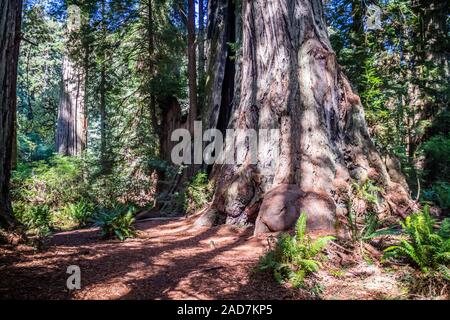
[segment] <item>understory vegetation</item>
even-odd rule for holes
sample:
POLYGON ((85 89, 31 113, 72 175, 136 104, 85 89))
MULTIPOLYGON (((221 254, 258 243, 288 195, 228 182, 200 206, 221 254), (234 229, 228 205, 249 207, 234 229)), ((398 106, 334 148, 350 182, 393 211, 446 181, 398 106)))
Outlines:
POLYGON ((133 224, 134 222, 133 208, 131 207, 127 209, 123 207, 118 207, 113 210, 103 210, 99 212, 96 216, 96 221, 95 226, 100 227, 103 237, 116 237, 120 240, 123 241, 129 238, 136 236, 133 224))
POLYGON ((434 271, 441 272, 443 276, 450 280, 450 269, 446 268, 450 261, 450 240, 448 230, 450 222, 449 218, 442 221, 440 229, 436 230, 436 220, 431 217, 429 213, 429 207, 425 206, 423 210, 407 217, 404 222, 401 222, 402 232, 406 238, 401 240, 398 245, 388 247, 384 250, 386 258, 396 258, 401 257, 406 258, 426 273, 434 271))
MULTIPOLYGON (((20 223, 27 229, 29 233, 40 237, 47 236, 56 231, 67 230, 94 225, 101 226, 104 235, 115 236, 122 240, 134 235, 132 228, 135 214, 140 211, 153 209, 156 195, 150 190, 156 188, 155 181, 148 181, 155 178, 155 168, 167 170, 162 162, 158 164, 153 161, 149 169, 153 174, 148 175, 147 179, 130 179, 130 175, 118 174, 110 174, 99 177, 95 166, 95 162, 87 158, 68 157, 56 155, 43 160, 27 163, 21 163, 14 172, 12 179, 13 192, 12 194, 14 213, 20 223), (150 191, 147 195, 141 192, 142 187, 143 180, 147 182, 150 191)), ((163 210, 172 212, 184 212, 188 214, 192 214, 204 208, 211 199, 213 189, 206 173, 200 171, 193 178, 186 182, 181 194, 173 194, 170 205, 163 210)))
POLYGON ((123 197, 124 193, 130 195, 133 191, 128 188, 134 187, 120 180, 120 176, 105 176, 92 183, 96 171, 88 166, 93 164, 83 159, 56 155, 44 160, 19 165, 12 178, 13 191, 12 196, 15 216, 25 227, 29 233, 40 237, 49 235, 51 232, 89 226, 102 222, 101 226, 109 230, 105 233, 110 236, 116 236, 122 240, 133 235, 131 231, 133 214, 140 209, 151 207, 153 203, 144 201, 136 202, 123 197), (125 205, 131 209, 123 215, 125 205))
POLYGON ((317 272, 321 266, 320 260, 324 258, 321 251, 327 246, 328 242, 335 238, 331 236, 319 237, 313 240, 306 232, 307 220, 307 215, 302 213, 296 223, 294 235, 282 234, 276 243, 274 249, 269 251, 266 255, 261 258, 259 265, 259 271, 271 271, 276 280, 281 283, 286 282, 290 283, 293 287, 298 287, 304 284, 305 277, 312 273, 317 272))
POLYGON ((213 187, 211 182, 209 181, 208 176, 205 172, 199 172, 194 176, 188 184, 185 190, 184 197, 184 211, 188 214, 192 214, 197 212, 205 207, 210 201, 212 197, 213 191, 213 187))

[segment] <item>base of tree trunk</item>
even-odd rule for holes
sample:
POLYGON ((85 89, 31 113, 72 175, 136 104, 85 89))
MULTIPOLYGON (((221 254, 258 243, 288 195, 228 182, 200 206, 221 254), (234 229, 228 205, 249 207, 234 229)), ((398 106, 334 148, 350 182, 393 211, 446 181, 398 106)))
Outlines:
MULTIPOLYGON (((242 4, 242 50, 237 54, 234 102, 227 128, 246 130, 278 129, 279 135, 278 141, 264 146, 264 150, 258 150, 257 163, 253 161, 249 144, 244 143, 238 152, 245 155, 242 164, 215 164, 210 175, 217 185, 210 211, 226 217, 226 222, 230 224, 255 224, 255 232, 276 232, 292 228, 301 212, 307 212, 309 230, 338 234, 343 234, 348 218, 348 206, 354 183, 363 184, 369 180, 382 189, 379 214, 382 219, 391 216, 403 216, 416 209, 416 205, 411 199, 407 185, 394 160, 383 160, 377 151, 369 135, 360 98, 355 94, 337 62, 329 41, 320 0, 282 0, 266 2, 249 1, 242 4)), ((209 108, 216 111, 218 103, 210 103, 209 108)), ((213 53, 210 64, 219 61, 213 53)), ((218 127, 215 120, 209 127, 218 127)), ((224 26, 218 24, 219 31, 224 26)))

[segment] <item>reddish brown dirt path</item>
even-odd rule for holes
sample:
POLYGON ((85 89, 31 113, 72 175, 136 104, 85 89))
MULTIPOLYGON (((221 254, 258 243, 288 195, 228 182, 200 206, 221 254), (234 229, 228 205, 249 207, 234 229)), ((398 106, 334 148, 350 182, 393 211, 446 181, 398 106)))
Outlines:
POLYGON ((191 220, 178 220, 176 221, 151 221, 138 223, 137 227, 141 231, 139 237, 122 242, 111 240, 102 240, 97 229, 77 230, 54 235, 46 251, 38 252, 26 247, 11 249, 0 248, 0 299, 18 298, 23 299, 299 299, 307 297, 278 285, 271 276, 252 272, 260 256, 265 251, 266 239, 252 237, 250 229, 238 229, 226 226, 193 230, 191 220), (81 290, 70 291, 66 289, 67 269, 68 265, 78 265, 81 270, 81 290))

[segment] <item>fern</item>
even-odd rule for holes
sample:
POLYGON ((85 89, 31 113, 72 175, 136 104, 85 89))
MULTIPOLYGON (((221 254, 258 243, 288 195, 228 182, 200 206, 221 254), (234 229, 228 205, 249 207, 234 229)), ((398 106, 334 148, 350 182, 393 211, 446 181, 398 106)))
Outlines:
POLYGON ((184 209, 187 214, 192 214, 205 207, 211 199, 213 190, 212 186, 209 182, 207 173, 203 172, 198 172, 192 179, 187 186, 186 190, 184 194, 184 209))
POLYGON ((447 218, 442 221, 439 232, 438 232, 440 236, 447 239, 450 238, 450 218, 447 218))
POLYGON ((302 213, 297 221, 295 228, 296 236, 295 234, 295 239, 301 243, 302 243, 305 238, 306 227, 307 219, 306 214, 302 213))
POLYGON ((133 226, 134 221, 133 212, 133 208, 131 207, 124 211, 122 207, 115 210, 111 212, 107 211, 102 211, 97 215, 96 226, 100 228, 104 237, 115 237, 122 241, 126 240, 128 238, 134 237, 136 233, 133 226))
POLYGON ((321 252, 334 237, 329 236, 325 237, 320 237, 314 240, 306 235, 306 230, 307 218, 305 213, 302 213, 297 221, 295 228, 295 235, 283 234, 279 237, 277 244, 274 250, 270 251, 260 259, 259 270, 264 271, 268 270, 272 271, 274 278, 279 282, 288 282, 295 287, 301 286, 304 282, 305 277, 311 273, 317 272, 321 268, 321 264, 318 259, 321 252))
POLYGON ((406 238, 401 240, 398 245, 391 246, 385 249, 385 258, 397 258, 402 257, 406 258, 425 273, 432 271, 436 271, 449 270, 446 266, 450 261, 450 240, 446 231, 449 223, 444 220, 439 231, 434 229, 436 222, 431 216, 429 212, 429 207, 425 206, 423 210, 407 217, 403 223, 401 221, 402 231, 406 238))

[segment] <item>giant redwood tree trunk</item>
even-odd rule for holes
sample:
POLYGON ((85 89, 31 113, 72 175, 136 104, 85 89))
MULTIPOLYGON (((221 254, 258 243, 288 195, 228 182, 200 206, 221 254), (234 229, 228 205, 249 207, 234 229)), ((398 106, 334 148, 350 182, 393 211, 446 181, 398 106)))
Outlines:
POLYGON ((252 164, 249 145, 244 144, 238 152, 245 155, 243 164, 215 164, 212 173, 216 186, 212 207, 208 214, 217 213, 226 217, 227 223, 244 224, 256 222, 255 231, 260 232, 285 230, 291 228, 302 211, 307 212, 309 226, 312 230, 330 232, 339 231, 340 222, 346 221, 347 205, 352 182, 363 182, 370 179, 384 188, 383 196, 386 213, 406 214, 414 207, 403 179, 393 168, 389 170, 375 148, 368 133, 360 100, 353 92, 349 82, 338 65, 328 37, 320 0, 259 0, 242 2, 242 44, 236 59, 231 59, 226 43, 230 38, 229 32, 233 27, 229 25, 238 15, 232 9, 233 1, 220 0, 210 5, 211 20, 208 32, 209 49, 207 106, 210 110, 206 117, 210 127, 220 127, 221 121, 225 121, 227 129, 278 129, 280 134, 276 143, 260 147, 257 157, 257 164, 252 164), (229 78, 235 75, 233 97, 224 97, 230 90, 229 78), (238 61, 236 72, 228 65, 231 61, 238 61), (273 150, 279 146, 279 157, 273 150))
POLYGON ((60 154, 70 156, 79 156, 86 147, 87 129, 87 123, 85 103, 85 87, 84 83, 85 79, 84 70, 73 62, 67 54, 63 59, 63 82, 60 97, 60 101, 58 111, 57 132, 56 139, 56 149, 60 154))
MULTIPOLYGON (((81 63, 74 58, 74 46, 69 39, 67 43, 66 53, 63 59, 62 73, 63 71, 62 85, 58 110, 58 114, 56 138, 56 149, 59 154, 70 156, 79 156, 86 147, 87 139, 87 121, 85 99, 85 70, 81 63)), ((70 35, 79 30, 79 26, 69 23, 68 26, 68 34, 70 35)), ((69 15, 69 22, 71 18, 69 15)))
POLYGON ((11 228, 16 224, 12 214, 12 208, 10 198, 9 184, 10 180, 12 152, 14 135, 14 127, 16 107, 16 91, 17 69, 20 39, 21 16, 22 0, 2 0, 0 3, 0 105, 0 227, 7 228, 11 228))

